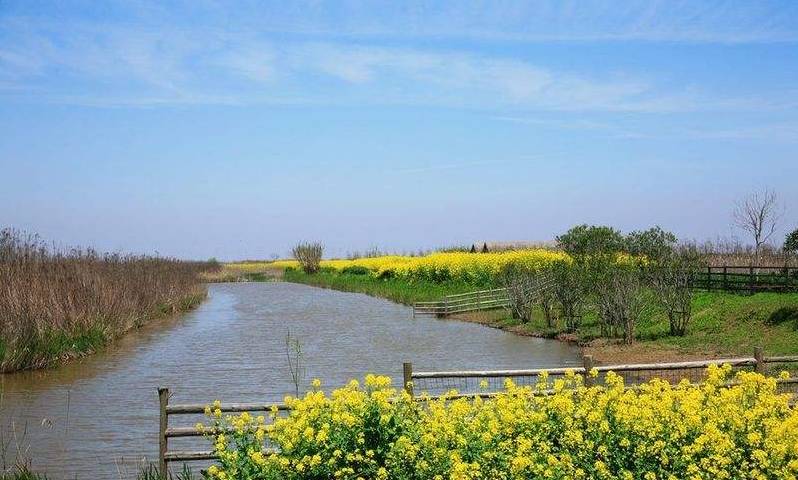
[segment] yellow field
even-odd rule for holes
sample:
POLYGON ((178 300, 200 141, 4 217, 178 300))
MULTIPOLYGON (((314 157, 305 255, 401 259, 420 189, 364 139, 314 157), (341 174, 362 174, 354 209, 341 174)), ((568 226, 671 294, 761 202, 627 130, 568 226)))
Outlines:
MULTIPOLYGON (((502 267, 512 262, 518 262, 532 269, 544 268, 554 261, 568 259, 567 255, 562 252, 544 249, 527 249, 523 250, 476 254, 463 252, 437 253, 415 257, 394 255, 350 260, 342 259, 323 260, 321 264, 322 268, 329 268, 339 271, 353 267, 361 267, 367 269, 376 277, 395 277, 411 279, 415 278, 437 281, 455 279, 470 282, 487 280, 495 276, 502 267)), ((271 269, 298 268, 299 264, 294 260, 280 260, 272 262, 244 262, 228 264, 228 266, 245 272, 254 273, 271 269)))

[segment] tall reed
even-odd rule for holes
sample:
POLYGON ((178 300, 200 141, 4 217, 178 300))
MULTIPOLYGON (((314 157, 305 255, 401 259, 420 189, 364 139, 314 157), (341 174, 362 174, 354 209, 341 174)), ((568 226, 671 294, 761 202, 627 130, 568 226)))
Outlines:
POLYGON ((91 249, 61 250, 49 247, 36 236, 4 228, 0 233, 0 372, 45 367, 66 359, 92 351, 124 332, 141 325, 150 319, 189 308, 199 303, 207 294, 198 274, 214 266, 205 262, 190 262, 158 257, 99 253, 91 249))

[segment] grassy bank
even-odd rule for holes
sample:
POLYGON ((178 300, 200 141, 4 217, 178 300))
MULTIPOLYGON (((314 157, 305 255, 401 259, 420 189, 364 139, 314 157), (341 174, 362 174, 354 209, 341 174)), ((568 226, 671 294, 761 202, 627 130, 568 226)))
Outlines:
MULTIPOLYGON (((693 299, 693 319, 685 336, 679 337, 669 335, 669 324, 665 315, 655 307, 647 308, 636 328, 636 342, 632 345, 622 345, 613 339, 600 338, 600 327, 596 312, 588 312, 580 329, 572 334, 559 327, 548 327, 541 312, 536 310, 529 323, 521 323, 502 311, 466 314, 455 317, 460 320, 476 322, 526 335, 531 335, 577 342, 603 363, 634 361, 662 361, 695 357, 730 355, 750 355, 755 346, 763 346, 769 355, 798 354, 798 293, 759 293, 752 296, 718 292, 696 292, 693 299)), ((355 275, 327 271, 312 275, 290 270, 285 273, 284 280, 339 290, 364 293, 407 304, 417 301, 437 300, 445 295, 473 291, 475 287, 466 283, 455 282, 443 283, 376 278, 370 275, 355 275)))
POLYGON ((199 274, 214 266, 206 263, 142 256, 102 255, 90 250, 53 251, 37 238, 9 230, 0 230, 0 365, 0 372, 47 367, 98 350, 120 335, 149 321, 193 308, 205 298, 206 291, 199 274))
POLYGON ((460 282, 439 283, 420 280, 410 281, 395 278, 379 279, 367 274, 361 275, 340 273, 329 271, 324 271, 310 275, 298 270, 288 269, 284 274, 283 279, 290 282, 300 283, 343 291, 362 293, 369 295, 388 299, 398 303, 409 304, 419 301, 428 301, 437 300, 446 295, 473 291, 474 287, 468 283, 460 282))
POLYGON ((595 312, 588 312, 580 329, 573 333, 567 333, 561 327, 547 327, 542 312, 536 310, 530 322, 522 324, 503 313, 470 314, 461 318, 525 334, 574 341, 582 345, 602 363, 623 363, 627 361, 663 361, 689 357, 701 357, 735 355, 751 355, 754 347, 762 346, 769 355, 798 355, 798 293, 758 293, 754 295, 742 295, 718 292, 696 292, 693 299, 693 317, 685 336, 669 336, 669 324, 665 315, 654 308, 647 309, 636 328, 636 342, 632 345, 622 345, 612 339, 601 338, 599 321, 595 312))

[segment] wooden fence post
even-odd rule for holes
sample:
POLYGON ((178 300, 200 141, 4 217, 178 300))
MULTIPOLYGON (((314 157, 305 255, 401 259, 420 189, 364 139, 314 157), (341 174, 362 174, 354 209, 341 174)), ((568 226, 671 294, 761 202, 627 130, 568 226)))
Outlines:
POLYGON ((761 374, 765 374, 766 369, 766 365, 764 361, 764 353, 762 347, 755 347, 754 352, 754 356, 756 364, 755 365, 755 371, 761 374))
POLYGON ((583 355, 583 365, 585 373, 584 376, 584 384, 589 387, 589 386, 593 386, 595 382, 594 378, 590 376, 590 372, 593 368, 594 364, 592 355, 583 355))
POLYGON ((414 393, 413 388, 412 373, 413 369, 412 367, 412 363, 406 361, 403 365, 403 386, 406 392, 413 398, 414 393))
POLYGON ((706 287, 708 291, 712 291, 712 267, 708 265, 707 269, 706 282, 706 287))
POLYGON ((168 426, 167 408, 169 396, 169 389, 161 387, 158 390, 160 409, 159 434, 159 472, 165 479, 168 474, 167 469, 166 459, 167 447, 167 443, 166 430, 168 426))
POLYGON ((753 295, 755 292, 754 282, 755 282, 754 270, 754 266, 750 266, 749 269, 749 283, 750 293, 753 295))
POLYGON ((727 268, 727 266, 724 265, 723 270, 723 289, 724 291, 728 290, 727 268))

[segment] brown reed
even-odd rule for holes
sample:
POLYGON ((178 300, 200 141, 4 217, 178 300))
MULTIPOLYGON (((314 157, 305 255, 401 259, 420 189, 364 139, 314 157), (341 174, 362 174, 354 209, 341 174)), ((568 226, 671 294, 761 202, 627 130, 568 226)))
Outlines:
POLYGON ((47 367, 67 359, 94 351, 127 330, 140 326, 150 319, 191 308, 201 302, 207 293, 199 274, 216 266, 206 262, 195 262, 148 256, 112 254, 101 254, 91 249, 61 250, 46 246, 37 236, 3 228, 0 232, 0 372, 47 367))

